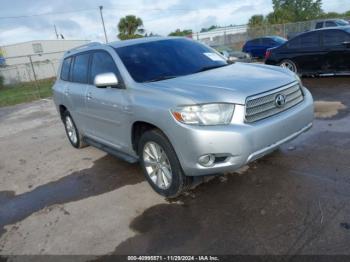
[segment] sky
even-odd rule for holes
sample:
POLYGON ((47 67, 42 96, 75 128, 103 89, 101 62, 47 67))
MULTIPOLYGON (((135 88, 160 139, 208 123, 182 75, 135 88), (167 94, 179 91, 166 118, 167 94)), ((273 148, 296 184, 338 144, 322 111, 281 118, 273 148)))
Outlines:
MULTIPOLYGON (((138 16, 143 20, 146 32, 162 35, 166 35, 177 28, 190 29, 197 33, 201 28, 216 25, 223 26, 233 24, 245 24, 253 14, 266 14, 272 11, 272 0, 144 0, 130 0, 126 1, 106 0, 14 0, 7 1, 2 0, 0 4, 0 46, 20 42, 34 40, 56 39, 54 25, 56 25, 58 33, 63 35, 67 39, 83 39, 104 42, 104 35, 98 6, 102 5, 108 40, 113 41, 117 40, 117 25, 120 18, 126 15, 131 14, 138 16)), ((350 10, 350 0, 323 0, 323 9, 327 12, 333 11, 340 12, 350 10)))

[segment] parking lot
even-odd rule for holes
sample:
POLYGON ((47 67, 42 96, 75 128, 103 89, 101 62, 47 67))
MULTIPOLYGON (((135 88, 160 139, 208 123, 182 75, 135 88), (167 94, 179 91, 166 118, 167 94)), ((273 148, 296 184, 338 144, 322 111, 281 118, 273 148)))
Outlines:
POLYGON ((302 80, 312 93, 316 102, 316 119, 311 130, 272 154, 252 163, 235 173, 215 178, 193 189, 190 193, 171 201, 166 200, 153 192, 144 178, 138 165, 125 163, 92 147, 77 150, 70 146, 59 118, 50 99, 0 109, 0 255, 41 254, 89 254, 98 256, 108 254, 327 254, 350 254, 349 244, 350 238, 350 134, 350 79, 345 77, 330 78, 309 78, 302 80))

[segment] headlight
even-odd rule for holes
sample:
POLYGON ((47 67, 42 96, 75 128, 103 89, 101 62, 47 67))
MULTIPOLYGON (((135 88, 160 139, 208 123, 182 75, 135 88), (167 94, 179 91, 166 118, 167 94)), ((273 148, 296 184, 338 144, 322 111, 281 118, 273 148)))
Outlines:
POLYGON ((234 110, 234 104, 218 103, 214 103, 216 104, 211 104, 195 105, 179 107, 175 108, 171 112, 176 120, 183 123, 187 124, 196 125, 215 125, 230 124, 234 110))

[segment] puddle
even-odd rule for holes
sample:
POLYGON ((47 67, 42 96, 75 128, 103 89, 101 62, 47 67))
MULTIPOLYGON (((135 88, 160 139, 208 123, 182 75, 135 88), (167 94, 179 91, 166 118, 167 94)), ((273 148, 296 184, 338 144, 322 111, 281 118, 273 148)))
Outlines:
POLYGON ((339 113, 340 110, 344 110, 347 108, 344 104, 339 101, 315 101, 314 103, 315 113, 315 117, 318 118, 331 118, 335 116, 339 113))

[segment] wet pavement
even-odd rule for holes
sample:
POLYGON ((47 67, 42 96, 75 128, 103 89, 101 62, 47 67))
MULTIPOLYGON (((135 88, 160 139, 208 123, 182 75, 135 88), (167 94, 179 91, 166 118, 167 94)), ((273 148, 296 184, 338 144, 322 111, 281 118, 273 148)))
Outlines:
POLYGON ((80 150, 73 149, 66 140, 62 126, 50 101, 42 101, 0 110, 0 254, 87 254, 101 256, 107 254, 323 254, 350 254, 350 136, 350 77, 329 78, 308 78, 303 80, 317 102, 317 118, 312 129, 295 140, 282 146, 279 150, 251 164, 241 172, 218 177, 200 185, 187 194, 171 201, 166 200, 154 193, 145 181, 138 165, 126 163, 91 147, 80 150))

